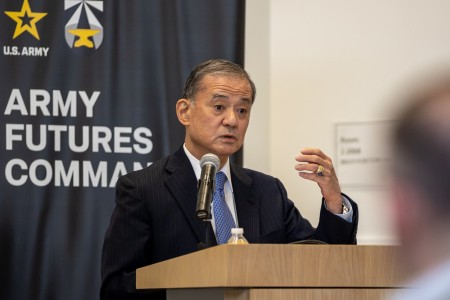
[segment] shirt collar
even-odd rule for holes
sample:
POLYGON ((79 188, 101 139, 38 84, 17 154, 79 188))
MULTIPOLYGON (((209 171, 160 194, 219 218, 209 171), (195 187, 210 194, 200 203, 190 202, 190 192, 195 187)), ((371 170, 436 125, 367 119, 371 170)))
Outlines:
MULTIPOLYGON (((200 162, 197 158, 192 155, 183 143, 183 148, 192 166, 196 176, 197 180, 200 179, 201 173, 201 169, 200 162)), ((229 159, 227 159, 227 161, 221 170, 226 176, 230 185, 231 191, 233 188, 232 189, 231 179, 231 175, 229 159)))

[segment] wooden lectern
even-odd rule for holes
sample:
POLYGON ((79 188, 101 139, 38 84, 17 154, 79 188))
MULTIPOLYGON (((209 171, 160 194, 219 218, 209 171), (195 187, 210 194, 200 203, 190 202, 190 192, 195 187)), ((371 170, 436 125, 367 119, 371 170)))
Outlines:
POLYGON ((167 299, 220 299, 251 300, 280 299, 284 300, 299 299, 384 299, 394 292, 396 288, 403 288, 400 284, 402 276, 396 267, 395 251, 396 247, 388 246, 321 245, 292 245, 253 244, 249 245, 221 245, 137 269, 136 274, 136 289, 167 289, 167 299))

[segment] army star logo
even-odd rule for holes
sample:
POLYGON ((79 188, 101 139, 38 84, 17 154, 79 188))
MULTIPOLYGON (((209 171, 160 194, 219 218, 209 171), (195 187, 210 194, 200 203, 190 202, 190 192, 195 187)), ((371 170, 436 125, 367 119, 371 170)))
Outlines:
POLYGON ((19 36, 26 31, 30 33, 34 37, 38 40, 40 40, 39 34, 37 30, 36 23, 46 16, 47 13, 32 12, 29 4, 28 0, 24 0, 22 7, 20 12, 6 11, 5 10, 5 14, 15 21, 17 23, 13 38, 14 39, 19 36))

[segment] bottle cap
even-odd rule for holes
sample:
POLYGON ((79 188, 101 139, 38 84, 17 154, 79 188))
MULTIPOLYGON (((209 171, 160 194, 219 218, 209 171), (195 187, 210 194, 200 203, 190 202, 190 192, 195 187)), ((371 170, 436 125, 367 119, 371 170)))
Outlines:
POLYGON ((232 228, 231 231, 232 234, 243 234, 244 231, 243 228, 232 228))

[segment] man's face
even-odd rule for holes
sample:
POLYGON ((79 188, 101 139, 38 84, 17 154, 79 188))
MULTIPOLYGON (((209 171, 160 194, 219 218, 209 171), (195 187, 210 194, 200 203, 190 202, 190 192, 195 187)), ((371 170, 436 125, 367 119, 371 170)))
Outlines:
POLYGON ((252 92, 249 82, 244 78, 215 75, 206 75, 200 82, 199 89, 194 97, 194 101, 185 100, 187 108, 184 112, 184 117, 181 121, 186 127, 186 138, 185 142, 188 149, 195 157, 199 159, 206 153, 212 153, 217 155, 220 159, 222 164, 232 154, 239 150, 243 143, 245 135, 249 122, 250 112, 252 105, 252 92))

